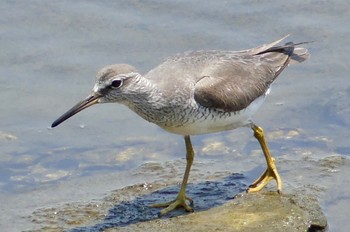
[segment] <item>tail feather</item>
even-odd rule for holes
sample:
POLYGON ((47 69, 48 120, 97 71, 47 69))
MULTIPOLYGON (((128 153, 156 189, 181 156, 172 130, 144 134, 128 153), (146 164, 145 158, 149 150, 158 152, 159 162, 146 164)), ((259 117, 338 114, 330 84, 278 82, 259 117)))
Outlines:
MULTIPOLYGON (((311 42, 305 42, 297 43, 289 42, 284 45, 268 47, 268 48, 257 53, 254 54, 256 55, 260 55, 264 54, 265 57, 277 55, 277 53, 283 54, 289 56, 288 61, 291 65, 292 64, 300 63, 306 60, 310 57, 310 54, 307 49, 302 47, 298 47, 299 45, 306 44, 313 42, 314 41, 309 41, 311 42)), ((279 42, 281 41, 280 39, 279 42)))
POLYGON ((248 50, 243 51, 245 52, 249 52, 247 53, 254 55, 252 54, 257 54, 267 50, 275 46, 281 42, 288 37, 289 37, 289 34, 285 36, 280 39, 275 41, 271 43, 262 45, 248 50))
MULTIPOLYGON (((310 55, 307 49, 299 46, 300 45, 309 43, 311 42, 305 42, 297 43, 289 42, 283 45, 276 46, 276 42, 270 44, 270 46, 261 46, 265 48, 265 50, 254 48, 260 52, 254 54, 262 57, 266 61, 272 65, 275 69, 275 78, 290 64, 300 63, 308 59, 310 55)), ((279 39, 278 42, 282 42, 279 39)))
POLYGON ((264 54, 265 57, 268 57, 270 55, 266 55, 270 52, 271 58, 278 53, 280 53, 280 55, 288 55, 288 64, 293 64, 300 63, 306 60, 310 57, 310 55, 307 49, 302 47, 298 47, 299 45, 306 44, 313 42, 313 41, 297 43, 289 42, 284 45, 278 46, 276 46, 289 36, 289 34, 280 39, 268 44, 266 44, 247 50, 243 50, 239 52, 246 53, 247 53, 251 55, 259 55, 264 54))

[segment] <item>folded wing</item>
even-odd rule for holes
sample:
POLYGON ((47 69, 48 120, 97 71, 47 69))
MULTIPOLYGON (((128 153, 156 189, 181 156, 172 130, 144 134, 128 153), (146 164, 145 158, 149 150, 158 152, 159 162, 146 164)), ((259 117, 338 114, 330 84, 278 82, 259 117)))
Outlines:
POLYGON ((275 46, 280 43, 285 37, 272 43, 248 50, 240 51, 224 58, 209 66, 204 71, 201 79, 196 83, 195 88, 194 97, 197 102, 204 107, 213 108, 224 111, 229 112, 239 111, 245 108, 258 97, 266 93, 270 85, 285 68, 291 63, 299 63, 304 61, 309 58, 309 54, 306 48, 295 47, 303 43, 294 44, 290 42, 280 46, 275 46))

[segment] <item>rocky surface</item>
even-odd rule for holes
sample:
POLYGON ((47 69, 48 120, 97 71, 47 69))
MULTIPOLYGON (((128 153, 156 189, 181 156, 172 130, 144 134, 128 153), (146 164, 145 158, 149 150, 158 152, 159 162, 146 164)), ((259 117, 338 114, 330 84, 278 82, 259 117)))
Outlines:
POLYGON ((280 195, 276 193, 267 192, 252 194, 240 194, 234 199, 221 206, 208 210, 166 219, 158 219, 129 225, 124 227, 111 228, 105 231, 204 231, 247 231, 264 232, 268 231, 272 232, 289 231, 287 232, 312 231, 327 231, 327 221, 315 197, 311 195, 306 195, 297 193, 280 195))
POLYGON ((317 199, 317 190, 311 186, 294 189, 292 193, 279 193, 266 190, 258 193, 239 193, 233 198, 229 198, 230 193, 225 186, 232 189, 243 187, 239 184, 234 186, 227 184, 234 179, 239 183, 241 176, 232 175, 220 182, 211 181, 190 186, 190 194, 195 198, 194 213, 187 213, 182 209, 176 210, 161 218, 157 217, 160 209, 148 207, 152 203, 164 201, 163 197, 170 193, 171 197, 176 196, 177 187, 164 187, 156 183, 150 184, 129 186, 114 192, 102 201, 85 204, 73 203, 64 205, 56 208, 40 209, 33 213, 31 220, 39 226, 37 230, 54 231, 92 231, 179 231, 235 231, 253 231, 258 232, 273 231, 327 231, 327 220, 321 209, 317 199), (212 189, 204 193, 201 199, 196 193, 196 189, 203 192, 203 185, 212 189))

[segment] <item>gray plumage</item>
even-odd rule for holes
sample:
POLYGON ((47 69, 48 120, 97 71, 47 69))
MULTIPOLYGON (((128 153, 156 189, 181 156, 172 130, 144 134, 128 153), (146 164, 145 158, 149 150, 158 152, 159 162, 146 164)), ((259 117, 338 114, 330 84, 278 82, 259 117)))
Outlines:
MULTIPOLYGON (((294 43, 288 43, 283 46, 273 47, 285 38, 267 45, 263 45, 259 47, 243 51, 205 51, 189 52, 172 57, 145 75, 145 77, 161 86, 166 86, 170 91, 169 95, 173 95, 171 88, 168 86, 182 86, 182 88, 190 87, 194 89, 194 99, 201 105, 205 107, 218 109, 228 112, 232 112, 239 111, 245 108, 254 100, 265 93, 275 79, 291 61, 296 62, 302 62, 310 56, 306 49, 302 48, 295 49, 294 43)), ((182 90, 185 92, 191 92, 191 90, 182 90)))
MULTIPOLYGON (((95 86, 92 94, 96 98, 96 103, 118 102, 127 106, 145 119, 171 132, 186 135, 208 133, 224 130, 228 130, 249 124, 252 115, 260 105, 271 84, 282 71, 291 63, 298 63, 307 59, 310 55, 305 48, 296 47, 301 44, 287 43, 281 46, 276 46, 285 38, 252 49, 239 51, 195 51, 182 53, 169 58, 143 76, 137 72, 135 68, 126 64, 118 64, 107 66, 98 72, 95 86), (253 107, 252 103, 258 99, 260 103, 253 107)), ((72 115, 76 111, 72 109, 53 123, 54 127, 72 115)))
POLYGON ((300 63, 309 57, 307 50, 296 46, 303 44, 287 43, 281 46, 277 46, 285 37, 272 43, 251 49, 240 51, 204 51, 188 52, 171 57, 161 64, 143 76, 137 72, 135 68, 126 64, 119 64, 107 66, 98 72, 96 82, 91 94, 53 122, 52 127, 56 126, 73 115, 90 106, 97 103, 108 103, 117 102, 125 105, 145 119, 161 127, 170 132, 184 135, 186 150, 186 168, 180 190, 175 200, 169 202, 152 205, 156 207, 167 207, 159 212, 161 216, 179 207, 184 207, 186 211, 194 211, 190 206, 194 201, 186 195, 186 188, 194 156, 190 135, 209 133, 233 129, 244 126, 250 126, 263 151, 266 161, 267 167, 260 177, 249 186, 247 192, 258 192, 271 180, 275 178, 278 192, 282 191, 282 182, 264 137, 263 129, 252 122, 251 117, 261 105, 269 91, 270 85, 287 66, 292 63, 300 63))

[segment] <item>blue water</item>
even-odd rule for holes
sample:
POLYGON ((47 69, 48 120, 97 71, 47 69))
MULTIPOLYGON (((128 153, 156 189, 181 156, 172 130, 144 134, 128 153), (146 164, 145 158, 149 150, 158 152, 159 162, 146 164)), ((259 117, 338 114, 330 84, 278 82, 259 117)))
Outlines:
MULTIPOLYGON (((350 31, 347 26, 350 19, 350 3, 346 1, 329 2, 325 1, 220 1, 211 2, 195 1, 73 1, 9 1, 1 3, 0 36, 0 100, 0 181, 1 227, 17 230, 30 229, 32 224, 24 221, 13 228, 13 222, 28 215, 38 207, 47 207, 83 196, 85 200, 101 196, 111 190, 135 183, 136 179, 127 179, 114 183, 103 175, 120 175, 147 162, 161 162, 183 158, 183 138, 168 133, 144 121, 125 107, 114 104, 95 106, 75 116, 55 129, 48 128, 54 120, 81 99, 88 95, 93 85, 96 71, 107 64, 116 63, 131 63, 143 74, 172 54, 188 50, 207 49, 226 49, 239 50, 272 41, 290 33, 293 41, 316 41, 307 45, 312 55, 310 60, 298 66, 291 66, 274 84, 271 94, 255 118, 269 132, 299 128, 302 136, 281 141, 271 136, 271 147, 278 152, 276 157, 294 153, 303 154, 317 160, 332 155, 349 158, 350 150, 348 140, 350 120, 349 111, 350 84, 348 59, 350 31), (91 178, 95 184, 83 187, 78 191, 67 182, 79 183, 80 178, 91 178)), ((344 196, 350 191, 348 185, 341 185, 340 180, 348 181, 348 168, 348 162, 327 180, 315 174, 307 177, 305 182, 316 182, 325 189, 321 202, 332 229, 339 231, 350 226, 347 216, 350 212, 350 200, 344 196), (340 186, 342 190, 335 193, 331 190, 340 186)), ((194 137, 193 141, 200 162, 211 158, 219 163, 225 163, 231 153, 249 153, 252 147, 256 149, 249 130, 194 137), (203 147, 214 140, 226 144, 230 152, 224 149, 209 154, 203 147)), ((253 157, 246 157, 239 171, 251 170, 250 161, 263 168, 263 157, 257 164, 253 157)), ((289 155, 287 159, 303 160, 304 156, 298 157, 289 155)), ((284 180, 293 185, 294 179, 284 180)))

